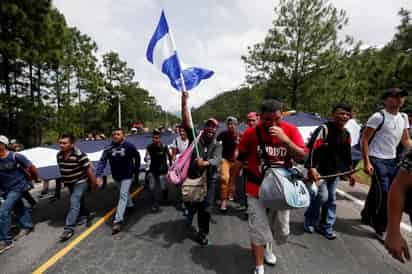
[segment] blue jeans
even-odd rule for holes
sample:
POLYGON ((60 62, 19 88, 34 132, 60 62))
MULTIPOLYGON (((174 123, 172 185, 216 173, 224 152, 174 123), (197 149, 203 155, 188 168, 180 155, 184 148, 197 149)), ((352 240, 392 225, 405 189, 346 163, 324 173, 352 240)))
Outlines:
POLYGON ((10 233, 11 219, 12 210, 18 217, 18 221, 21 227, 27 229, 32 229, 33 226, 30 209, 26 208, 23 203, 21 199, 23 193, 16 191, 12 191, 6 194, 4 202, 0 206, 0 240, 8 243, 12 243, 12 237, 10 233))
POLYGON ((146 176, 147 176, 147 180, 149 185, 150 195, 154 206, 159 206, 161 199, 160 197, 162 192, 167 191, 167 180, 165 175, 163 175, 153 174, 152 172, 148 172, 146 176))
POLYGON ((68 213, 66 217, 65 228, 65 230, 73 230, 76 225, 80 213, 84 214, 86 214, 81 211, 85 211, 84 206, 84 196, 88 186, 87 182, 81 182, 83 183, 79 183, 72 185, 70 185, 69 188, 71 193, 70 202, 70 208, 68 213))
POLYGON ((389 190, 393 180, 397 173, 398 169, 396 165, 396 159, 381 159, 373 157, 370 157, 371 164, 373 165, 375 171, 373 175, 371 184, 365 204, 364 208, 361 213, 362 218, 363 222, 371 224, 377 232, 381 232, 386 230, 387 222, 387 198, 389 190))
POLYGON ((115 216, 114 223, 116 223, 123 222, 124 218, 124 214, 126 209, 126 207, 133 207, 134 205, 132 200, 130 196, 130 190, 132 183, 132 179, 125 179, 121 181, 120 182, 120 191, 119 200, 116 213, 115 216))
POLYGON ((325 181, 319 186, 317 194, 310 189, 311 197, 311 202, 308 208, 305 213, 305 219, 304 224, 306 227, 310 226, 319 228, 327 234, 329 235, 333 233, 333 226, 336 220, 336 190, 339 177, 338 177, 331 181, 325 181))

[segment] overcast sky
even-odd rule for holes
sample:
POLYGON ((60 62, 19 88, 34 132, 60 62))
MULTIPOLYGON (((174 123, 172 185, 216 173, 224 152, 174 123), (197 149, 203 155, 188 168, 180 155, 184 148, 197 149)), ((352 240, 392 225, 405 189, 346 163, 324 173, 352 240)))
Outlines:
MULTIPOLYGON (((64 14, 69 25, 76 27, 93 38, 98 44, 100 54, 114 49, 136 71, 136 80, 155 97, 164 109, 175 112, 179 109, 179 95, 170 85, 167 78, 145 59, 146 48, 157 24, 161 8, 165 9, 167 19, 173 32, 180 58, 188 65, 208 68, 215 71, 215 75, 192 91, 190 101, 192 105, 198 106, 221 92, 237 88, 245 81, 245 67, 240 57, 246 53, 247 46, 262 41, 271 25, 274 14, 273 10, 278 0, 205 0, 201 1, 185 0, 61 0, 55 0, 54 5, 64 14)), ((346 10, 350 21, 344 32, 368 45, 377 46, 387 43, 392 37, 400 21, 397 12, 402 6, 412 11, 412 0, 332 0, 336 7, 346 10)))

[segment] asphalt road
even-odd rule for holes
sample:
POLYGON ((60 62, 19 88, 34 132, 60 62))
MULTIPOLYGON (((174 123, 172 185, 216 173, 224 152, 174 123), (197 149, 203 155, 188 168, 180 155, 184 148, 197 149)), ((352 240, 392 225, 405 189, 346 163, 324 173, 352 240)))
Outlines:
MULTIPOLYGON (((233 209, 227 215, 213 214, 210 237, 211 245, 205 248, 200 247, 194 240, 194 232, 185 226, 182 213, 172 205, 163 206, 160 213, 151 213, 147 194, 143 192, 137 196, 135 210, 127 217, 124 229, 119 235, 111 236, 110 221, 103 224, 53 265, 46 273, 177 273, 216 273, 220 274, 233 273, 252 273, 254 262, 249 243, 247 224, 242 215, 233 209)), ((266 273, 380 273, 384 274, 397 273, 412 273, 411 264, 402 265, 391 258, 369 228, 361 224, 359 220, 360 207, 351 201, 338 197, 336 230, 338 239, 330 241, 317 234, 305 234, 302 226, 303 210, 293 211, 291 218, 291 234, 287 242, 281 245, 274 245, 274 251, 278 258, 278 264, 273 267, 266 266, 266 273)), ((33 213, 37 230, 22 241, 16 242, 14 247, 0 256, 0 273, 29 273, 35 270, 69 243, 59 243, 58 239, 63 229, 65 216, 69 202, 66 193, 59 202, 51 203, 45 200, 40 201, 33 213)), ((88 207, 95 213, 94 222, 116 205, 118 193, 116 184, 109 184, 108 188, 92 193, 87 199, 88 207)), ((361 185, 351 189, 341 182, 340 188, 361 199, 365 198, 367 188, 361 185)), ((77 228, 76 237, 88 228, 84 225, 77 228)))

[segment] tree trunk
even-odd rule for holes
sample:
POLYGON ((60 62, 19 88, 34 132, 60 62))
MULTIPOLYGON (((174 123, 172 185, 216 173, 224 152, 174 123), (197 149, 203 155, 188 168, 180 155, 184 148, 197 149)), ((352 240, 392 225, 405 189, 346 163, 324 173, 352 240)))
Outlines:
POLYGON ((6 96, 7 100, 6 104, 7 114, 7 130, 8 134, 11 134, 12 128, 12 114, 11 93, 11 85, 9 76, 10 70, 10 62, 8 58, 8 57, 3 55, 3 67, 4 65, 3 72, 3 79, 5 84, 6 96))
POLYGON ((41 90, 41 66, 39 63, 37 73, 37 87, 36 85, 37 93, 37 102, 39 106, 42 105, 41 90))

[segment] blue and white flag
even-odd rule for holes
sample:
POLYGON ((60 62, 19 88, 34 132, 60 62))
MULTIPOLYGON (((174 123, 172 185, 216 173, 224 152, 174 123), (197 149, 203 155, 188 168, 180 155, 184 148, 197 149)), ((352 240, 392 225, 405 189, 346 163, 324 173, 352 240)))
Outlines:
POLYGON ((178 57, 171 31, 170 30, 163 10, 160 19, 156 29, 149 43, 146 54, 148 61, 155 65, 165 74, 169 77, 171 85, 176 89, 180 91, 183 89, 182 85, 181 74, 183 74, 186 90, 189 91, 198 85, 202 80, 210 78, 214 73, 213 71, 196 67, 183 67, 178 57))

